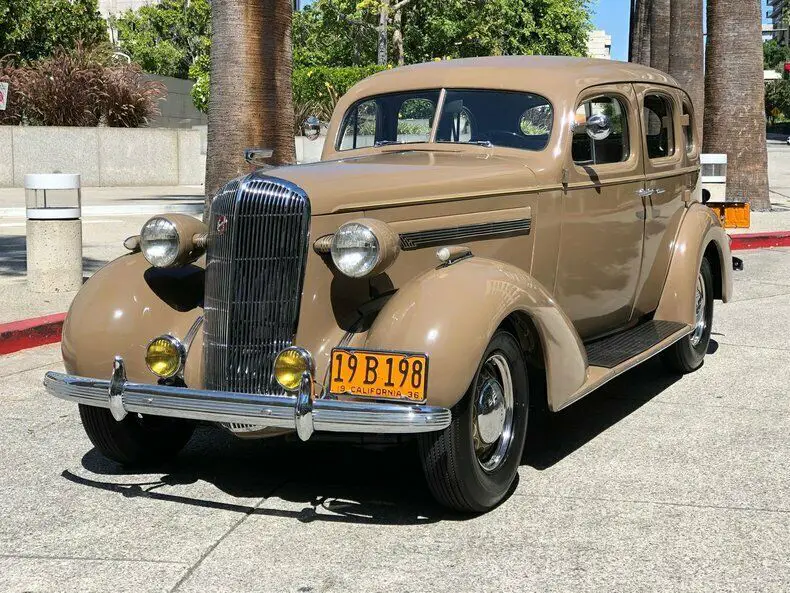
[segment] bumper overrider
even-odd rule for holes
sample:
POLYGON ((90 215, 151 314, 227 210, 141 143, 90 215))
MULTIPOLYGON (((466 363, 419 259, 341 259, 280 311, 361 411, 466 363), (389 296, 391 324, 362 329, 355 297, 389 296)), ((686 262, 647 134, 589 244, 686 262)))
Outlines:
POLYGON ((341 432, 348 433, 395 434, 422 433, 442 430, 450 424, 451 414, 448 408, 412 404, 345 401, 315 397, 313 378, 308 371, 303 374, 298 392, 292 396, 281 396, 202 390, 180 387, 136 383, 127 381, 123 358, 116 357, 113 364, 112 378, 108 380, 82 377, 47 371, 43 383, 49 393, 59 398, 85 405, 108 408, 117 421, 121 421, 129 413, 136 413, 222 423, 239 423, 295 430, 301 440, 308 440, 315 431, 341 432))

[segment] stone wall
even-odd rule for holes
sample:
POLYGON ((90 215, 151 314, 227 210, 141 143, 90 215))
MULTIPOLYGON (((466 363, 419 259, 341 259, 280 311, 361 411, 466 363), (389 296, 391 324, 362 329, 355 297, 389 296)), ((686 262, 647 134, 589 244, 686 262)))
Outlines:
POLYGON ((145 74, 147 79, 163 83, 167 88, 167 98, 159 103, 161 115, 150 120, 150 127, 184 128, 189 130, 194 126, 206 125, 208 117, 195 108, 190 93, 195 81, 149 74, 145 74))
POLYGON ((205 155, 201 150, 200 132, 196 130, 155 128, 126 129, 122 128, 105 128, 0 126, 0 187, 22 187, 25 173, 81 173, 82 186, 154 186, 203 185, 205 169, 205 155))

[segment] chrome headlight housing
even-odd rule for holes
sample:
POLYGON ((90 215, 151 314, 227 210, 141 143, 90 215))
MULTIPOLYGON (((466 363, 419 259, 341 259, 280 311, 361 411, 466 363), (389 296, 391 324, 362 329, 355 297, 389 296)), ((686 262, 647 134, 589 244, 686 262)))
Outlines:
POLYGON ((376 268, 380 257, 380 243, 375 233, 369 226, 359 222, 350 222, 341 226, 335 233, 331 247, 331 254, 334 264, 344 275, 354 278, 363 278, 376 268))
POLYGON ((152 266, 165 268, 184 265, 198 258, 205 251, 206 227, 202 222, 192 217, 181 214, 170 214, 152 217, 142 227, 139 240, 140 249, 144 257, 152 266))
POLYGON ((170 267, 178 260, 180 239, 176 224, 164 217, 154 217, 147 221, 141 229, 140 242, 142 252, 147 261, 155 267, 170 267))

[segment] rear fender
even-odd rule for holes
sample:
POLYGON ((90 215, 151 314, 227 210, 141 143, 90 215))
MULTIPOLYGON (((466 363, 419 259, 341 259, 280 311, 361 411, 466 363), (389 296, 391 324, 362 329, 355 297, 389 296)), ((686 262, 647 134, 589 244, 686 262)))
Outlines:
POLYGON ((423 273, 398 290, 380 312, 360 348, 427 353, 428 361, 427 401, 431 405, 450 407, 457 403, 467 390, 481 361, 483 353, 495 331, 510 314, 521 311, 531 318, 539 334, 545 357, 549 406, 554 410, 580 388, 586 379, 587 359, 581 341, 571 322, 544 288, 527 273, 513 266, 495 260, 473 257, 448 266, 441 266, 423 273))
POLYGON ((730 301, 732 290, 732 258, 728 238, 718 219, 711 209, 699 203, 693 203, 689 208, 681 224, 674 246, 668 274, 654 319, 667 320, 692 325, 696 322, 694 306, 697 274, 706 251, 718 261, 713 261, 714 271, 715 293, 725 302, 730 301))

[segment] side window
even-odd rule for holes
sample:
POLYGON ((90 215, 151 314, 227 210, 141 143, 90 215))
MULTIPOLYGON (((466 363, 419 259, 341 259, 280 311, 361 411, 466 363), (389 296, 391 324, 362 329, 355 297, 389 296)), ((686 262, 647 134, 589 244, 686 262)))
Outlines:
POLYGON ((401 105, 397 115, 397 131, 396 140, 399 142, 427 142, 429 139, 435 111, 435 107, 432 101, 422 98, 408 98, 401 105))
POLYGON ((687 155, 692 156, 696 149, 696 142, 694 133, 695 127, 695 123, 688 103, 684 101, 683 106, 683 115, 687 116, 687 123, 683 125, 685 135, 687 155))
POLYGON ((373 146, 375 142, 377 121, 377 103, 373 100, 368 100, 361 103, 347 114, 339 148, 343 150, 373 146))
POLYGON ((610 96, 600 96, 583 102, 576 110, 573 128, 572 147, 572 157, 575 164, 582 165, 595 165, 627 161, 629 154, 627 110, 621 99, 610 96))
POLYGON ((673 113, 671 99, 663 95, 654 94, 644 96, 644 125, 648 158, 655 159, 672 156, 675 152, 675 142, 673 130, 673 113))

